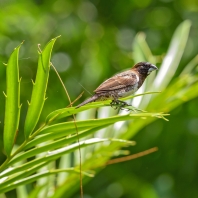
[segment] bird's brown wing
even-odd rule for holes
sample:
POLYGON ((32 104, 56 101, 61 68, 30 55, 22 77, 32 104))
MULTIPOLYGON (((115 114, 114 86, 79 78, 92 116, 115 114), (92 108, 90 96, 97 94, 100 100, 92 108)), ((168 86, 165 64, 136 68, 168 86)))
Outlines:
POLYGON ((94 92, 97 93, 102 92, 115 90, 128 87, 129 86, 135 85, 138 81, 136 74, 127 72, 123 72, 123 73, 116 75, 108 79, 101 84, 94 92))

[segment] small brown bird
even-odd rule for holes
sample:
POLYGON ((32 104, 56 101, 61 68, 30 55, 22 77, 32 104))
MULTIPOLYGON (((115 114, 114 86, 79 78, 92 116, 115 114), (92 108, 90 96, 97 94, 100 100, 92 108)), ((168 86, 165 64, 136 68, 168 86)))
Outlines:
POLYGON ((147 76, 153 71, 158 69, 156 66, 147 62, 139 62, 133 67, 129 70, 118 74, 110 78, 105 81, 94 91, 95 93, 92 97, 86 100, 77 106, 76 108, 78 108, 88 103, 95 102, 95 101, 112 100, 111 105, 115 105, 117 104, 124 105, 124 106, 129 104, 119 100, 117 99, 128 96, 135 93, 142 85, 147 76))

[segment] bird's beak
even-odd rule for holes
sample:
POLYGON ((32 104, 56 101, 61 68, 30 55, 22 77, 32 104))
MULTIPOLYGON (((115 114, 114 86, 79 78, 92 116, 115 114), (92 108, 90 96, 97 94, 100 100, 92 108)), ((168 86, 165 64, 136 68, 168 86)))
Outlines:
POLYGON ((153 70, 151 71, 155 70, 159 70, 158 69, 155 65, 152 64, 151 66, 153 70))
POLYGON ((155 65, 151 64, 153 65, 150 65, 150 67, 148 71, 148 76, 152 71, 157 70, 159 69, 155 66, 155 65))
POLYGON ((158 69, 155 65, 152 64, 150 67, 148 72, 150 73, 155 70, 159 70, 158 69))

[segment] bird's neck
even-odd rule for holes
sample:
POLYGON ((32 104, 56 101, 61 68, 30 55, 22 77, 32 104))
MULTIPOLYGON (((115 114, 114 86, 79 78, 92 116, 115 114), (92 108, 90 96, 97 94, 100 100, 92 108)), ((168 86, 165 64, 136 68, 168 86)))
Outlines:
POLYGON ((147 75, 139 73, 139 77, 138 88, 140 88, 144 82, 147 76, 147 75))
POLYGON ((144 82, 145 78, 146 80, 147 75, 145 74, 140 73, 138 70, 135 70, 132 72, 136 73, 136 74, 139 78, 138 85, 138 89, 141 87, 144 82))

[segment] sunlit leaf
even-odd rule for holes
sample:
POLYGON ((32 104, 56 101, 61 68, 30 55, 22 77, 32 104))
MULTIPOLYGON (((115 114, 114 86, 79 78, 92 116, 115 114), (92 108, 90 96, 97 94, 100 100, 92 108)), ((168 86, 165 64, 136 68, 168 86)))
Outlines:
POLYGON ((4 147, 5 151, 8 156, 10 155, 15 141, 15 139, 18 133, 18 128, 20 113, 20 81, 19 77, 18 58, 19 50, 21 46, 21 43, 19 46, 15 48, 10 57, 7 65, 6 66, 6 85, 7 83, 6 98, 5 116, 4 123, 4 147))
POLYGON ((186 20, 178 26, 173 36, 167 53, 163 61, 159 71, 155 79, 154 83, 154 87, 158 89, 156 90, 163 90, 168 84, 174 75, 178 67, 185 48, 189 34, 191 23, 190 21, 186 20))
POLYGON ((43 48, 45 49, 41 52, 39 52, 39 56, 37 74, 35 83, 33 83, 33 89, 31 99, 26 117, 24 129, 25 137, 28 138, 35 128, 40 116, 45 100, 45 96, 47 87, 49 74, 50 66, 50 62, 52 49, 55 42, 58 37, 57 37, 53 39, 43 48))

